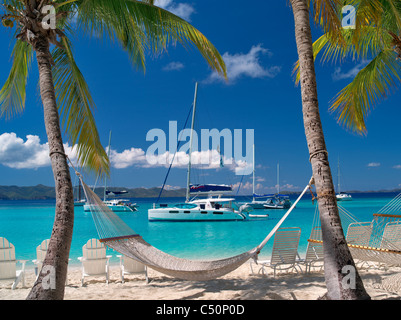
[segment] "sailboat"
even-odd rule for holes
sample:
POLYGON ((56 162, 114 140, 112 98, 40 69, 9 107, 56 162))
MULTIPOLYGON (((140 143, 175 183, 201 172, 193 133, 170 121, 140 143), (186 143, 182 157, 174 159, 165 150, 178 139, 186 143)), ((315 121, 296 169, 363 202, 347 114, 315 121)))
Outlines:
POLYGON ((157 209, 154 203, 153 208, 148 210, 148 221, 172 221, 176 222, 183 221, 191 222, 198 221, 234 221, 247 219, 246 211, 248 207, 242 205, 237 211, 234 206, 235 197, 224 197, 224 195, 232 192, 232 187, 224 184, 199 184, 193 185, 190 183, 191 173, 192 136, 194 125, 196 109, 197 93, 198 83, 196 83, 192 115, 192 120, 189 149, 189 158, 187 172, 186 201, 184 203, 180 203, 170 206, 162 204, 157 209), (206 198, 197 198, 200 196, 206 196, 206 198))
POLYGON ((78 190, 77 194, 78 192, 77 198, 74 202, 74 207, 83 206, 85 205, 86 201, 86 199, 83 199, 81 195, 81 182, 78 178, 78 190))
MULTIPOLYGON (((114 212, 131 212, 138 211, 136 203, 132 204, 129 199, 119 199, 121 198, 113 199, 108 199, 106 198, 110 195, 116 196, 114 195, 120 195, 128 193, 129 192, 125 190, 121 191, 111 191, 107 190, 107 184, 105 179, 105 181, 103 203, 107 205, 107 207, 113 211, 114 212)), ((91 206, 93 206, 89 204, 85 204, 84 207, 84 211, 89 212, 87 211, 91 211, 91 206)), ((108 157, 110 157, 111 137, 111 132, 110 130, 109 138, 108 157)))
POLYGON ((264 208, 269 209, 286 209, 291 207, 291 203, 289 199, 289 196, 287 195, 280 194, 279 167, 279 162, 277 165, 277 193, 268 197, 265 204, 264 203, 264 208))
POLYGON ((259 195, 255 193, 255 145, 253 145, 253 193, 252 202, 246 203, 247 205, 253 209, 265 209, 264 204, 266 204, 266 197, 274 196, 272 195, 259 195))
POLYGON ((352 201, 352 197, 351 195, 344 192, 341 192, 340 183, 340 162, 338 158, 338 185, 337 190, 338 194, 336 194, 336 197, 337 201, 352 201))

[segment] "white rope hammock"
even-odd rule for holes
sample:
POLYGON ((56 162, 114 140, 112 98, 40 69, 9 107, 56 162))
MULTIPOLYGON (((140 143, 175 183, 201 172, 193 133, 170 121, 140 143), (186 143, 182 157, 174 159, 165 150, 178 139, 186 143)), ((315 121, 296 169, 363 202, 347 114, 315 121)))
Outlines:
POLYGON ((313 180, 312 178, 308 184, 294 203, 261 243, 253 249, 238 255, 229 258, 217 260, 191 260, 175 257, 164 252, 152 246, 148 243, 138 234, 133 231, 129 226, 104 204, 102 200, 84 183, 81 175, 76 172, 81 181, 90 210, 101 242, 120 253, 138 261, 153 269, 170 276, 186 280, 210 280, 224 275, 234 270, 251 258, 255 258, 292 211, 305 193, 311 186, 313 180))
MULTIPOLYGON (((361 222, 349 211, 337 203, 342 224, 346 232, 346 240, 353 258, 359 260, 367 262, 371 261, 381 263, 388 265, 396 265, 401 266, 401 217, 400 213, 401 207, 401 193, 393 199, 377 213, 373 215, 373 220, 369 221, 361 222)), ((313 227, 319 227, 320 219, 318 209, 315 215, 313 227)), ((309 242, 322 243, 321 236, 310 236, 309 242)))

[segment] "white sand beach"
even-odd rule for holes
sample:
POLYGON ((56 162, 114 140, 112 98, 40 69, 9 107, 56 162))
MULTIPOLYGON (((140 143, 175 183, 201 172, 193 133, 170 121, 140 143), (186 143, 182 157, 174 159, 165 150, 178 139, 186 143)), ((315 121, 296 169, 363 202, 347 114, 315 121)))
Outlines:
MULTIPOLYGON (((65 300, 315 300, 322 296, 326 291, 323 272, 316 271, 309 273, 280 273, 274 278, 272 273, 266 275, 252 274, 248 262, 236 270, 218 279, 207 281, 185 281, 171 278, 150 269, 148 273, 151 281, 146 285, 144 275, 131 275, 125 276, 125 283, 121 282, 118 265, 111 265, 110 281, 107 285, 104 277, 89 277, 85 279, 85 284, 81 287, 81 269, 77 266, 70 266, 68 273, 68 284, 65 291, 65 300)), ((392 268, 359 270, 365 286, 372 300, 401 299, 401 286, 399 282, 393 282, 394 277, 400 279, 401 268, 393 267, 392 268)), ((15 290, 11 290, 11 283, 0 282, 0 300, 21 300, 26 298, 35 279, 34 269, 28 269, 26 275, 25 285, 23 289, 20 283, 15 290)))

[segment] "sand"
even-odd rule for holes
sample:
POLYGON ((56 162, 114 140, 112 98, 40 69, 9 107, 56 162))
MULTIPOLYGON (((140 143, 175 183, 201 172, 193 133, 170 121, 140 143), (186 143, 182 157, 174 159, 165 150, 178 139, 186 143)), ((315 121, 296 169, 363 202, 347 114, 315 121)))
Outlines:
MULTIPOLYGON (((265 275, 252 273, 248 262, 236 270, 216 280, 204 281, 185 281, 171 278, 150 269, 148 273, 151 282, 146 284, 144 275, 131 275, 125 276, 125 283, 121 282, 118 264, 110 267, 110 281, 107 285, 104 277, 87 277, 83 286, 81 286, 81 270, 79 266, 70 266, 68 273, 68 284, 65 289, 65 300, 72 300, 315 300, 324 295, 326 291, 323 272, 318 270, 308 273, 282 272, 274 278, 272 272, 265 275)), ((394 267, 385 269, 364 269, 360 271, 365 287, 372 299, 376 300, 395 299, 399 300, 401 296, 401 268, 394 267)), ((25 287, 20 284, 15 290, 10 290, 11 284, 0 280, 0 300, 20 300, 26 298, 35 280, 34 269, 29 269, 26 274, 25 287)))

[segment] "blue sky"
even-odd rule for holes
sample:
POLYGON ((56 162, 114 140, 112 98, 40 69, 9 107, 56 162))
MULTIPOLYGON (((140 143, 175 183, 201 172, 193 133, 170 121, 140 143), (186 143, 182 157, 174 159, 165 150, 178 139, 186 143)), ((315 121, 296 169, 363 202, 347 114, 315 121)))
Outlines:
MULTIPOLYGON (((199 82, 196 129, 253 129, 256 151, 258 193, 276 190, 276 165, 280 162, 280 184, 284 190, 300 190, 309 180, 311 172, 302 118, 300 88, 295 86, 291 70, 297 59, 292 11, 287 1, 259 2, 257 7, 245 5, 243 1, 211 1, 163 0, 158 4, 187 19, 213 42, 226 61, 230 82, 226 83, 214 75, 196 49, 187 50, 178 45, 169 47, 167 53, 157 57, 148 56, 145 74, 131 66, 127 56, 118 45, 80 34, 75 41, 75 58, 88 83, 97 106, 95 117, 103 146, 107 146, 110 129, 112 133, 112 166, 110 186, 151 187, 162 185, 167 170, 165 166, 151 166, 143 160, 143 154, 153 144, 145 138, 149 130, 157 128, 168 131, 169 121, 177 121, 179 130, 183 126, 193 99, 195 81, 199 82)), ((401 187, 400 131, 398 121, 400 117, 399 94, 397 90, 372 111, 367 122, 368 136, 355 135, 341 128, 328 110, 330 100, 347 84, 364 61, 348 61, 342 65, 322 64, 318 60, 316 65, 320 111, 335 184, 337 180, 337 161, 340 156, 343 190, 366 190, 389 189, 401 187)), ((42 108, 38 91, 38 74, 35 60, 30 72, 25 113, 8 120, 0 119, 0 185, 54 185, 52 172, 49 164, 42 108)), ((193 171, 194 182, 224 183, 237 185, 242 177, 236 175, 230 166, 193 171)), ((0 40, 3 44, 0 53, 0 83, 4 83, 10 70, 11 34, 4 28, 0 28, 0 40)), ((167 183, 171 188, 184 187, 186 183, 186 168, 177 167, 172 170, 167 183)), ((251 175, 244 177, 242 193, 251 193, 251 175)), ((313 29, 313 40, 322 33, 317 27, 313 29)), ((93 184, 95 177, 87 176, 86 180, 93 184)))

